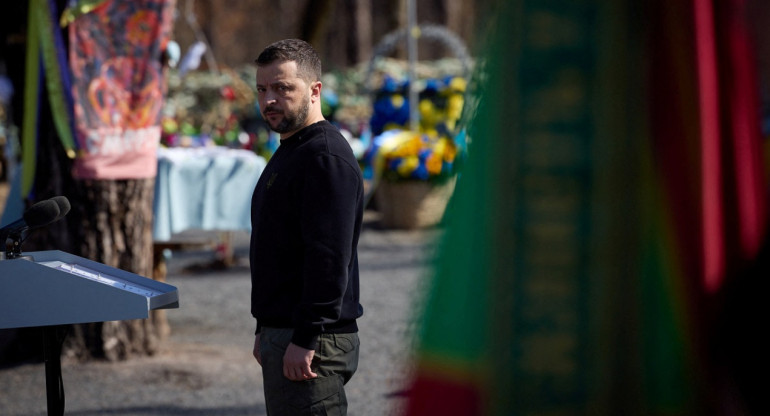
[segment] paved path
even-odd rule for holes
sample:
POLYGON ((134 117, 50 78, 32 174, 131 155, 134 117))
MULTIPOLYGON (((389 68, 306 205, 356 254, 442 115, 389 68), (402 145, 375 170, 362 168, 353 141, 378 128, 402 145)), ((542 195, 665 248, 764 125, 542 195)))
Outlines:
MULTIPOLYGON (((96 362, 80 363, 64 361, 63 370, 67 416, 119 415, 123 416, 156 415, 265 415, 259 367, 251 356, 254 322, 249 313, 250 286, 247 255, 247 235, 235 235, 237 263, 225 271, 202 267, 213 259, 210 252, 176 252, 169 262, 168 282, 179 289, 181 308, 167 312, 173 333, 158 355, 116 363, 96 362)), ((405 383, 408 373, 415 305, 425 279, 425 263, 434 246, 435 231, 399 231, 378 229, 370 214, 360 242, 361 285, 365 316, 360 322, 362 347, 359 370, 348 386, 349 416, 373 416, 396 415, 403 408, 405 383)), ((0 416, 46 415, 44 368, 42 364, 27 364, 0 370, 0 416)))

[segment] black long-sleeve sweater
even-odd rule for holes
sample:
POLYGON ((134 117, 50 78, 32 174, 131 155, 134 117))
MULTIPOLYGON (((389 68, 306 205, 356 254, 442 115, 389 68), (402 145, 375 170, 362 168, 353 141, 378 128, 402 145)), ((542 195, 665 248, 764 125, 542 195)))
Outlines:
POLYGON ((359 301, 359 279, 357 249, 363 214, 363 182, 360 169, 349 145, 336 128, 327 121, 322 121, 304 128, 283 140, 261 175, 252 197, 252 229, 250 255, 252 285, 251 306, 252 315, 257 319, 257 333, 264 327, 294 328, 293 343, 303 348, 314 349, 320 333, 348 333, 358 331, 356 320, 364 313, 359 301))

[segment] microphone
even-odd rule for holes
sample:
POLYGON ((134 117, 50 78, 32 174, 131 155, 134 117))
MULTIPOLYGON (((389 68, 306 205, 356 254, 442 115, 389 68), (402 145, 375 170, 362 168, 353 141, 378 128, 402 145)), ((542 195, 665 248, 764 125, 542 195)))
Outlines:
POLYGON ((47 198, 45 201, 41 201, 30 207, 26 210, 21 218, 11 223, 0 229, 0 235, 5 234, 5 235, 19 233, 31 228, 38 228, 51 223, 58 219, 61 212, 57 203, 47 198))
POLYGON ((21 236, 24 231, 36 229, 50 224, 61 219, 69 212, 71 207, 67 198, 63 196, 57 196, 37 203, 33 205, 25 211, 21 219, 15 221, 4 227, 0 228, 0 255, 6 255, 7 241, 9 238, 14 240, 14 244, 9 252, 10 254, 0 259, 11 258, 15 258, 20 252, 20 245, 23 240, 21 236))
POLYGON ((61 213, 58 202, 50 199, 38 202, 25 211, 22 218, 13 222, 6 226, 0 229, 0 235, 7 235, 24 232, 25 230, 38 228, 49 224, 61 218, 60 215, 61 213))
POLYGON ((65 196, 57 196, 49 199, 49 200, 54 201, 57 205, 60 211, 56 218, 50 222, 55 222, 67 215, 71 208, 70 202, 68 200, 65 196))

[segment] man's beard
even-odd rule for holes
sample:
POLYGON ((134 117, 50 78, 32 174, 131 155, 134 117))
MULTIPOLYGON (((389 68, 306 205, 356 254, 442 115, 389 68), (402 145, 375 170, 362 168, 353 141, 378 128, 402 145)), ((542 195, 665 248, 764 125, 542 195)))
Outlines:
POLYGON ((299 108, 296 112, 288 112, 285 110, 282 111, 282 120, 275 126, 271 125, 271 128, 278 133, 286 133, 295 131, 304 126, 308 116, 310 104, 308 98, 299 108))

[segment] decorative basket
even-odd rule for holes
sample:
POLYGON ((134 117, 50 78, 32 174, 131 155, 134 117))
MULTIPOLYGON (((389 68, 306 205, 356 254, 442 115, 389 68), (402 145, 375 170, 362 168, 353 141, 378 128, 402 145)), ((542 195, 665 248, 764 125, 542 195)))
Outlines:
POLYGON ((380 225, 385 228, 402 229, 432 228, 440 223, 455 187, 454 166, 458 146, 453 140, 459 132, 459 120, 462 113, 465 84, 471 70, 471 58, 463 42, 446 28, 434 25, 420 25, 415 32, 402 28, 385 36, 375 48, 366 73, 364 85, 366 89, 372 88, 372 79, 378 79, 379 90, 368 90, 373 99, 374 113, 369 121, 373 137, 368 160, 372 181, 367 188, 367 202, 371 196, 381 216, 380 225), (416 62, 413 74, 408 74, 405 84, 397 81, 387 72, 376 69, 386 62, 380 59, 390 54, 397 46, 415 33, 419 38, 441 42, 459 60, 461 67, 440 75, 419 71, 416 62), (406 103, 410 86, 419 90, 418 103, 406 103), (415 105, 420 119, 419 126, 410 125, 411 105, 415 105), (389 132, 394 132, 397 137, 383 138, 389 132), (385 172, 396 173, 395 180, 385 172), (379 78, 373 75, 383 71, 379 78), (459 78, 462 82, 455 82, 459 78))
POLYGON ((443 217, 448 202, 454 190, 455 177, 440 184, 423 181, 381 181, 374 195, 375 201, 381 214, 380 224, 385 228, 402 229, 415 229, 432 227, 438 225, 443 217))

